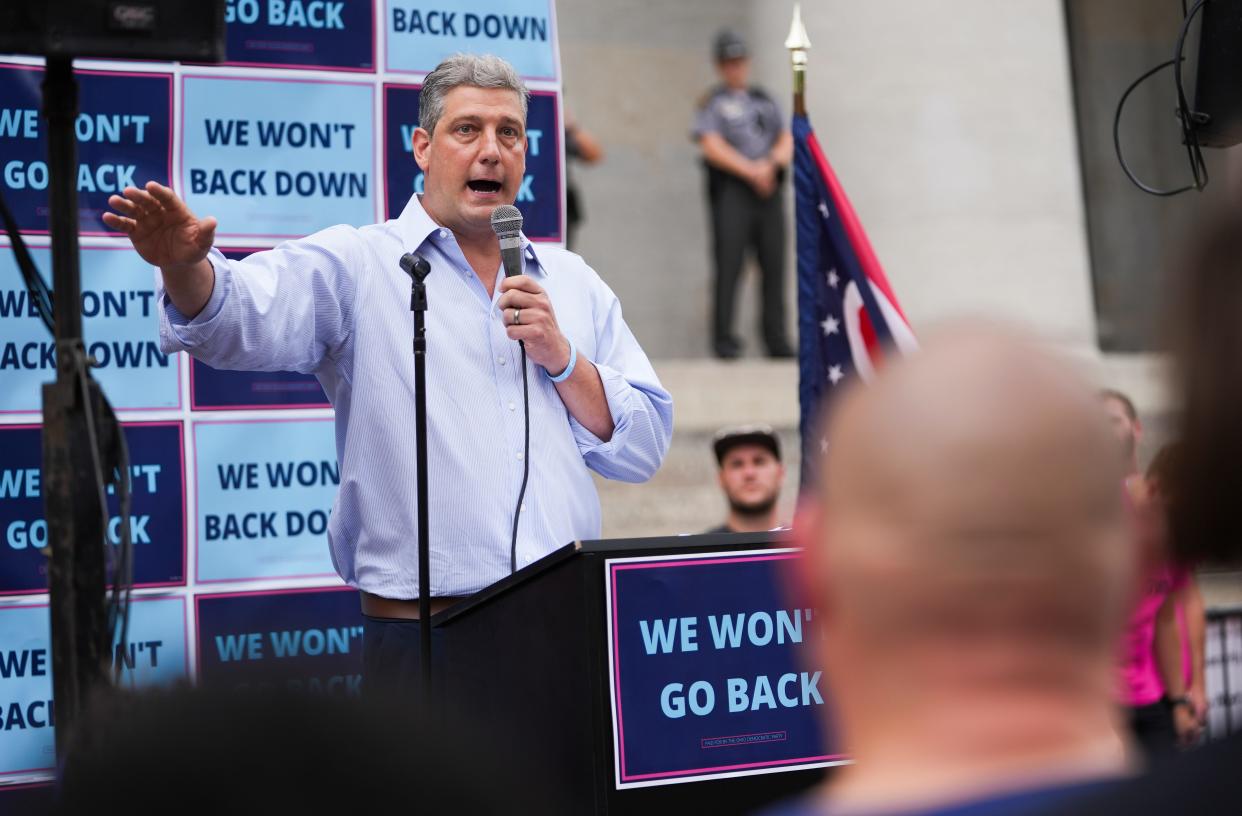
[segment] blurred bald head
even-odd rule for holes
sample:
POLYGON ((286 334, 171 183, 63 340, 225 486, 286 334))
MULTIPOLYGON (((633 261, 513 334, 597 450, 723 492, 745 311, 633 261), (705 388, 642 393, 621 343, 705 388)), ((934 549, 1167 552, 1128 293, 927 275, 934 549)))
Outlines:
POLYGON ((1133 553, 1122 489, 1124 464, 1095 391, 1023 334, 977 324, 956 326, 925 337, 922 351, 892 363, 874 381, 845 395, 830 422, 819 500, 804 507, 798 528, 823 636, 815 640, 832 694, 831 728, 858 763, 833 776, 825 792, 836 805, 866 812, 911 809, 917 804, 968 801, 989 791, 1041 787, 1055 780, 1118 773, 1124 761, 1113 705, 1114 660, 1132 584, 1133 553))
POLYGON ((1016 643, 1039 664, 1039 646, 1096 657, 1095 670, 1107 663, 1124 619, 1132 559, 1122 497, 1123 467, 1094 390, 1025 336, 999 327, 971 324, 946 329, 926 339, 922 351, 888 366, 874 383, 853 390, 841 403, 827 431, 831 444, 824 463, 818 540, 810 545, 821 550, 816 580, 838 635, 857 634, 856 648, 878 650, 904 644, 899 659, 907 659, 918 646, 950 643, 958 650, 1016 643))

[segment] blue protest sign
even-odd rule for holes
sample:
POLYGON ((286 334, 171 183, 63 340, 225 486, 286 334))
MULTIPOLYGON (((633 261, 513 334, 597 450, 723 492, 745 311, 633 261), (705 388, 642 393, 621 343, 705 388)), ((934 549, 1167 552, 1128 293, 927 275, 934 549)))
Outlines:
POLYGON ((325 531, 339 481, 332 419, 299 419, 193 423, 197 481, 197 581, 201 583, 278 578, 335 577, 325 531))
POLYGON ((822 724, 826 716, 822 675, 803 657, 803 644, 816 634, 812 609, 790 608, 781 596, 777 572, 782 562, 799 556, 795 550, 770 550, 702 555, 609 559, 605 566, 616 785, 619 789, 829 765, 845 761, 825 737, 822 724))
MULTIPOLYGON (((51 654, 47 604, 0 607, 0 779, 51 770, 55 765, 51 654)), ((129 686, 163 685, 188 678, 187 624, 184 598, 176 597, 134 597, 131 602, 129 630, 126 648, 116 648, 115 658, 122 661, 121 685, 129 686)))
MULTIPOLYGON (((83 235, 113 234, 102 222, 108 197, 131 185, 139 186, 150 180, 170 183, 172 158, 172 74, 111 72, 76 70, 79 87, 79 113, 75 121, 79 164, 74 170, 79 196, 79 229, 83 235)), ((47 124, 41 117, 43 68, 28 66, 0 65, 0 181, 5 199, 23 233, 48 233, 48 205, 47 124)))
POLYGON ((552 0, 461 0, 451 4, 426 0, 384 0, 387 69, 392 72, 428 73, 446 57, 459 52, 495 54, 509 61, 525 79, 557 80, 556 35, 552 0))
MULTIPOLYGON (((130 456, 131 494, 130 530, 134 556, 134 584, 139 587, 184 585, 186 561, 184 463, 181 422, 124 423, 123 425, 130 456)), ((0 550, 0 595, 47 592, 47 558, 40 550, 48 545, 48 533, 43 511, 41 429, 35 425, 0 426, 0 450, 6 451, 0 466, 0 531, 4 537, 0 550)), ((120 543, 120 507, 115 490, 108 488, 110 519, 106 536, 113 545, 120 543)))
POLYGON ((199 683, 206 688, 242 689, 271 686, 357 697, 361 682, 362 619, 357 591, 347 587, 200 595, 196 598, 199 683))
MULTIPOLYGON (((98 364, 91 370, 115 408, 122 410, 175 409, 180 407, 179 367, 183 356, 161 353, 157 339, 156 302, 152 286, 153 269, 127 246, 106 248, 84 247, 80 250, 82 293, 83 332, 88 352, 98 364)), ((38 413, 42 406, 41 384, 55 379, 54 343, 27 293, 12 253, 5 249, 0 252, 0 377, 5 385, 0 390, 0 413, 38 413)), ((31 254, 39 270, 50 280, 51 256, 49 249, 31 248, 31 254)))
POLYGON ((298 238, 335 224, 367 225, 376 219, 375 161, 373 144, 374 90, 373 84, 295 79, 273 80, 191 75, 183 76, 181 193, 192 211, 219 218, 219 237, 298 238))
MULTIPOLYGON (((196 359, 191 359, 190 375, 191 409, 197 410, 288 408, 324 408, 330 405, 316 376, 296 372, 273 372, 218 370, 196 359)), ((223 249, 222 253, 229 259, 241 259, 259 250, 245 249, 223 249)))
MULTIPOLYGON (((530 97, 527 122, 527 138, 526 171, 515 202, 524 215, 523 232, 532 240, 560 241, 562 236, 562 200, 560 171, 561 133, 558 122, 556 93, 533 92, 530 97)), ((400 214, 412 194, 423 192, 423 175, 414 161, 411 138, 418 125, 419 86, 384 84, 384 171, 386 183, 386 218, 395 218, 400 214)))
POLYGON ((375 37, 374 0, 225 0, 227 65, 366 71, 374 71, 375 37))

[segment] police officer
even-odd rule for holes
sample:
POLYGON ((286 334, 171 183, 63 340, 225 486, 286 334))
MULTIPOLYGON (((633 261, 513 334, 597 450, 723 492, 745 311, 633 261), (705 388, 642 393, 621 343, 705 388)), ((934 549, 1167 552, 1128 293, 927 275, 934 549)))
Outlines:
POLYGON ((777 104, 762 90, 749 86, 750 61, 747 43, 737 32, 725 28, 714 39, 714 56, 721 84, 709 91, 699 106, 692 129, 707 169, 715 274, 713 337, 715 355, 728 360, 740 356, 742 346, 732 332, 737 285, 746 248, 754 248, 762 276, 762 332, 769 357, 789 357, 794 355, 785 334, 784 280, 786 255, 783 198, 780 191, 785 169, 792 158, 793 142, 777 104))

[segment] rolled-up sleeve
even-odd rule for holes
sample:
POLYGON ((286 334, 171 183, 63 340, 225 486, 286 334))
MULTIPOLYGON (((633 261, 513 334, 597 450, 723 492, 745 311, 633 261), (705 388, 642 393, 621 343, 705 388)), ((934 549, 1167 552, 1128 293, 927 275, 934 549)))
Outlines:
POLYGON ((338 355, 352 337, 355 284, 350 257, 356 245, 351 227, 336 227, 233 262, 214 248, 207 256, 216 276, 211 296, 200 314, 189 320, 173 305, 164 289, 161 274, 156 273, 160 347, 166 353, 184 351, 217 369, 315 372, 325 359, 338 355))
POLYGON ((646 355, 622 318, 620 303, 612 292, 600 280, 597 304, 597 348, 594 363, 601 377, 614 428, 611 438, 606 443, 571 417, 570 422, 578 448, 589 468, 606 478, 629 482, 642 482, 651 478, 660 467, 671 441, 673 413, 672 397, 660 382, 646 355))

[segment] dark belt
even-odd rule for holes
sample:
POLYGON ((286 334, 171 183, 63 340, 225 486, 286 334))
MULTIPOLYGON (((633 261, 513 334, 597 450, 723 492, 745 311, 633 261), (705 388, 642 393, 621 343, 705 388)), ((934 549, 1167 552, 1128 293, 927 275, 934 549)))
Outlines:
MULTIPOLYGON (((385 598, 360 590, 361 610, 364 615, 375 618, 414 620, 420 619, 420 603, 418 599, 405 600, 385 598)), ((446 596, 430 598, 430 608, 433 615, 464 599, 463 597, 446 596)))

